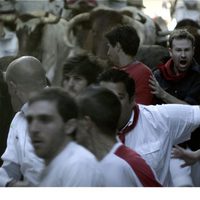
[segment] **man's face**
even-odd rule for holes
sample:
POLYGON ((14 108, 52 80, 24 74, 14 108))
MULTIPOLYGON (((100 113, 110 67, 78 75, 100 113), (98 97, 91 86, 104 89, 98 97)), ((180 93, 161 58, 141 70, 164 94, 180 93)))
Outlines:
POLYGON ((38 101, 30 105, 27 112, 26 116, 28 124, 28 128, 29 132, 36 154, 40 157, 46 160, 51 160, 57 153, 59 148, 63 143, 64 138, 65 140, 65 129, 64 131, 65 124, 62 118, 58 112, 57 110, 56 103, 48 101, 38 101))
POLYGON ((117 66, 115 67, 119 66, 119 58, 117 44, 114 48, 109 42, 108 44, 108 49, 107 54, 108 58, 112 65, 117 66))
POLYGON ((178 72, 185 72, 190 67, 194 54, 194 48, 191 41, 187 39, 174 39, 172 43, 172 48, 170 50, 170 54, 174 62, 174 66, 178 72))
POLYGON ((113 82, 106 82, 102 81, 101 80, 100 85, 110 90, 115 94, 117 95, 121 103, 122 108, 121 111, 121 115, 119 121, 118 128, 120 129, 124 127, 128 122, 130 118, 132 111, 133 111, 133 107, 134 103, 133 101, 129 99, 129 96, 125 87, 124 83, 120 82, 115 83, 113 82))
POLYGON ((77 74, 70 73, 66 75, 65 74, 65 78, 63 82, 63 87, 68 93, 74 97, 78 95, 81 91, 87 87, 87 83, 88 84, 86 79, 82 76, 77 74))

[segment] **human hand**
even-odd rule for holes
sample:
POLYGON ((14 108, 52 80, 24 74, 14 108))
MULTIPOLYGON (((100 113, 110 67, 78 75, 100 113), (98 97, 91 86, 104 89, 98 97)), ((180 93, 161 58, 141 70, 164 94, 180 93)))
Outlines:
POLYGON ((187 149, 184 149, 177 145, 176 144, 175 148, 172 149, 172 154, 171 152, 172 158, 177 158, 181 159, 185 161, 185 163, 180 166, 183 167, 184 167, 192 165, 196 163, 198 159, 197 152, 198 151, 194 152, 187 149))
POLYGON ((150 88, 152 89, 151 93, 155 95, 157 97, 162 99, 164 97, 165 93, 165 92, 162 87, 161 88, 158 82, 154 76, 150 76, 149 83, 150 88))

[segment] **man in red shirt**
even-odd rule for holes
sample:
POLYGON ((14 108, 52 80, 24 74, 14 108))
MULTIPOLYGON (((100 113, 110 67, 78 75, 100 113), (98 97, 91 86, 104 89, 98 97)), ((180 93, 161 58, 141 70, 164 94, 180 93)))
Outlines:
POLYGON ((149 85, 149 79, 152 74, 151 70, 144 64, 140 62, 135 59, 135 56, 138 50, 140 44, 140 40, 136 31, 133 27, 129 26, 117 26, 105 35, 108 41, 108 56, 113 65, 125 71, 135 80, 136 90, 135 97, 136 103, 144 104, 147 105, 154 104, 154 96, 155 95, 151 94, 151 89, 149 85))

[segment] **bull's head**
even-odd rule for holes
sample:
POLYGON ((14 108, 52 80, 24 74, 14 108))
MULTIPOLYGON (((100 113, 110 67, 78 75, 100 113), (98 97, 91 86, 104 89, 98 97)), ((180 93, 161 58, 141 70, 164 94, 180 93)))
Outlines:
POLYGON ((79 25, 86 24, 89 28, 87 36, 84 39, 84 43, 81 47, 104 59, 108 56, 106 56, 107 50, 107 42, 105 38, 104 39, 104 34, 114 27, 118 25, 128 24, 131 25, 138 23, 130 17, 121 13, 118 11, 112 9, 104 8, 98 8, 96 9, 95 9, 89 13, 83 13, 76 16, 69 21, 69 24, 67 28, 66 26, 66 38, 65 36, 66 45, 73 48, 78 47, 76 46, 81 44, 76 41, 80 39, 79 38, 73 39, 72 36, 72 30, 79 25))

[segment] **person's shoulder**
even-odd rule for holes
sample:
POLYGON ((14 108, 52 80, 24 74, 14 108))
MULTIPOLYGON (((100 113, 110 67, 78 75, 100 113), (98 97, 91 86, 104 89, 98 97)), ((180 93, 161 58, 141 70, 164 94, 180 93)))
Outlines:
POLYGON ((192 65, 191 70, 194 71, 196 73, 200 74, 200 65, 196 62, 192 65))
POLYGON ((24 115, 22 111, 18 111, 20 112, 17 112, 13 118, 12 123, 11 121, 11 125, 13 123, 18 123, 20 121, 24 120, 24 115))
POLYGON ((81 160, 89 159, 96 160, 95 156, 87 149, 81 145, 75 142, 70 142, 71 148, 73 148, 75 153, 80 157, 80 161, 81 160))

